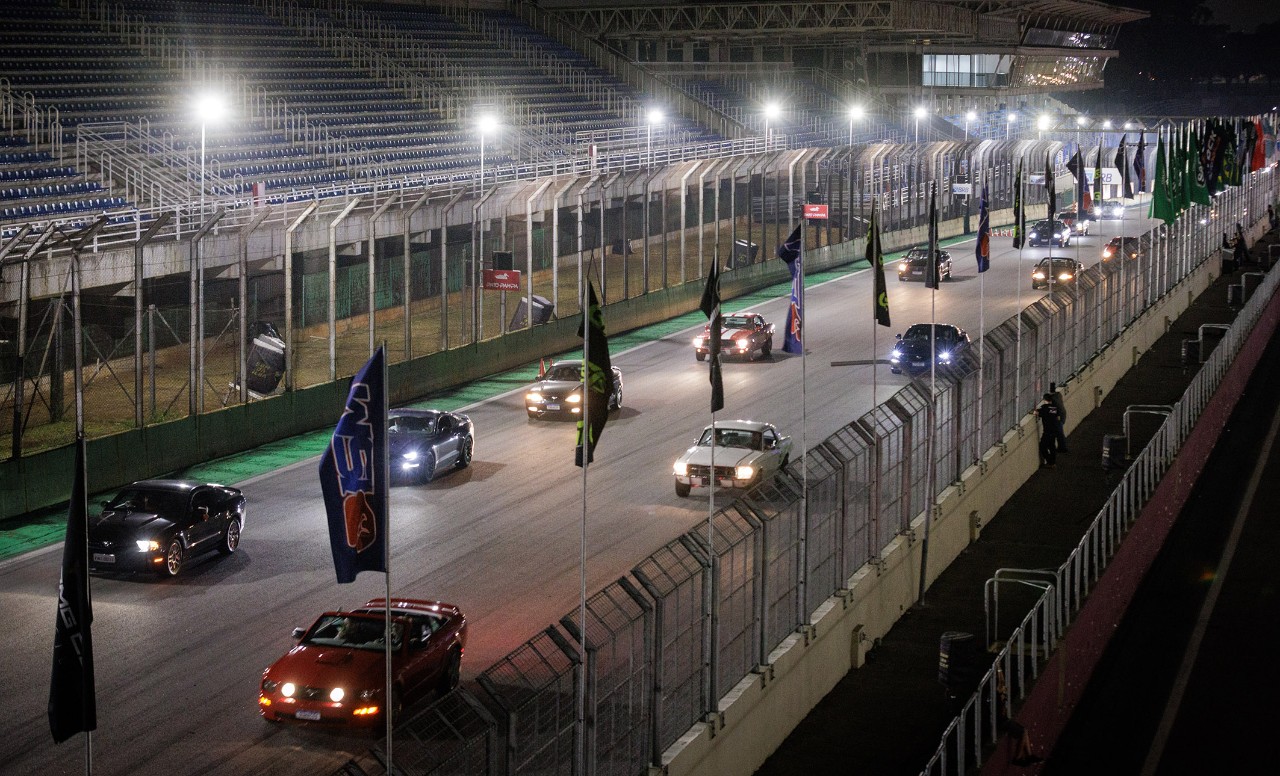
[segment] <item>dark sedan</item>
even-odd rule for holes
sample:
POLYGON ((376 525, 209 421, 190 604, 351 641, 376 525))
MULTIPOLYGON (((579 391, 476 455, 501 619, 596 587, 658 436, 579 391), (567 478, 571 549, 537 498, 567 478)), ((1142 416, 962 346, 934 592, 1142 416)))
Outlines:
POLYGON ((1071 229, 1060 220, 1049 221, 1045 219, 1037 222, 1028 230, 1028 246, 1035 247, 1050 245, 1064 247, 1070 245, 1071 235, 1071 229))
MULTIPOLYGON (((916 247, 909 250, 905 256, 900 260, 898 267, 898 277, 899 281, 914 280, 926 281, 929 261, 928 248, 916 247)), ((948 251, 938 250, 938 268, 940 280, 950 280, 952 276, 952 261, 948 251)))
POLYGON ((1083 270, 1083 264, 1073 259, 1055 257, 1051 259, 1046 258, 1037 263, 1032 272, 1032 288, 1037 289, 1074 284, 1079 275, 1083 270))
POLYGON ((474 450, 474 430, 470 418, 466 415, 431 409, 393 409, 388 414, 388 443, 392 480, 427 483, 433 480, 437 472, 451 467, 461 469, 470 465, 474 450))
MULTIPOLYGON (((527 413, 530 419, 540 419, 550 416, 577 418, 582 417, 583 385, 581 360, 554 362, 538 382, 533 385, 527 393, 525 399, 527 413)), ((612 410, 622 407, 623 386, 621 370, 614 366, 612 370, 613 384, 608 400, 608 410, 612 410)))
POLYGON ((890 371, 895 374, 903 373, 916 374, 929 371, 934 360, 929 356, 932 350, 939 368, 946 368, 957 364, 962 353, 970 347, 970 339, 965 331, 951 324, 937 324, 919 323, 911 326, 902 334, 897 335, 897 342, 890 356, 890 371))
POLYGON ((186 480, 157 480, 136 481, 104 504, 104 512, 89 520, 89 559, 92 570, 115 572, 151 572, 170 577, 178 576, 188 558, 213 550, 228 556, 239 547, 246 514, 245 497, 237 488, 186 480))

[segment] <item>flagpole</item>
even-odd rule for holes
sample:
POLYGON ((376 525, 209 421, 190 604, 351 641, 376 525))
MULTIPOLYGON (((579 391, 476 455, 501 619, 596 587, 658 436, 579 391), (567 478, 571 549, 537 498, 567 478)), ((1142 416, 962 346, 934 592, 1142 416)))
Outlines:
POLYGON ((802 452, 801 461, 802 485, 801 510, 801 528, 799 537, 801 566, 799 575, 800 611, 808 624, 807 599, 807 533, 808 529, 807 432, 807 342, 806 324, 804 319, 805 309, 804 255, 806 246, 807 218, 802 217, 800 225, 801 230, 798 262, 798 304, 802 377, 802 414, 801 437, 802 452))
MULTIPOLYGON (((71 268, 73 328, 74 366, 73 384, 74 388, 76 436, 79 444, 83 445, 84 428, 83 377, 83 353, 79 243, 72 240, 72 264, 71 268)), ((92 775, 92 730, 86 730, 85 751, 85 772, 87 776, 92 775)), ((84 576, 86 601, 91 601, 91 575, 87 573, 87 558, 84 576)), ((87 520, 84 528, 86 532, 82 546, 87 549, 87 520)), ((87 499, 87 481, 84 494, 87 499)))
MULTIPOLYGON (((873 318, 873 335, 872 344, 873 350, 871 359, 872 371, 872 408, 878 407, 877 396, 878 366, 878 326, 873 318)), ((878 309, 879 304, 877 284, 874 280, 875 276, 873 273, 873 309, 878 309)), ((872 207, 872 217, 875 221, 878 229, 879 221, 876 200, 873 196, 872 207)), ((868 241, 874 240, 873 230, 869 228, 866 235, 868 241)), ((882 258, 873 252, 873 260, 883 263, 882 258)), ((876 267, 872 267, 873 272, 878 271, 876 267)))
MULTIPOLYGON (((981 441, 982 413, 984 392, 985 316, 985 272, 980 269, 979 274, 980 289, 979 326, 979 361, 977 393, 977 414, 978 440, 981 441)), ((984 186, 979 204, 979 229, 978 242, 980 251, 983 237, 982 230, 983 210, 987 212, 988 236, 989 234, 989 215, 990 205, 987 201, 987 193, 984 186)), ((988 253, 987 260, 989 263, 989 235, 988 238, 988 253)), ((975 176, 975 186, 977 181, 979 176, 975 176)), ((979 447, 975 447, 975 455, 978 451, 979 447)))
POLYGON ((579 422, 581 447, 582 490, 580 526, 579 581, 579 660, 575 670, 577 674, 575 736, 575 773, 584 774, 586 762, 585 727, 586 710, 585 667, 587 630, 586 613, 587 581, 587 543, 588 471, 591 460, 592 436, 590 405, 592 392, 589 380, 592 314, 589 293, 594 262, 589 262, 587 274, 587 282, 581 290, 582 329, 583 339, 582 384, 582 408, 579 422))
POLYGON ((936 458, 935 454, 936 418, 935 409, 937 397, 936 384, 937 350, 936 333, 936 294, 941 282, 936 207, 937 182, 931 184, 928 235, 928 261, 926 278, 930 280, 930 392, 928 406, 929 431, 926 446, 928 469, 926 475, 926 498, 924 518, 918 598, 918 606, 926 606, 927 570, 932 511, 936 498, 936 458))
MULTIPOLYGON (((392 599, 390 533, 391 520, 389 491, 390 486, 389 441, 384 414, 382 420, 382 444, 383 482, 386 486, 379 495, 382 505, 382 513, 385 517, 384 532, 384 555, 386 598, 384 625, 384 650, 386 713, 386 752, 388 773, 394 773, 393 758, 393 727, 392 678, 392 599)), ((386 357, 386 340, 379 347, 382 353, 382 365, 381 376, 382 390, 381 405, 385 412, 388 406, 388 367, 386 357)), ((407 640, 410 635, 406 632, 403 637, 407 640)))
MULTIPOLYGON (((1023 247, 1025 243, 1025 188, 1023 176, 1019 175, 1015 183, 1016 192, 1018 199, 1018 206, 1015 210, 1015 232, 1019 235, 1018 258, 1015 269, 1016 314, 1017 322, 1015 338, 1015 418, 1021 418, 1021 375, 1022 371, 1021 348, 1022 318, 1023 310, 1021 302, 1023 247)), ((1022 160, 1019 160, 1019 170, 1022 166, 1022 160)))

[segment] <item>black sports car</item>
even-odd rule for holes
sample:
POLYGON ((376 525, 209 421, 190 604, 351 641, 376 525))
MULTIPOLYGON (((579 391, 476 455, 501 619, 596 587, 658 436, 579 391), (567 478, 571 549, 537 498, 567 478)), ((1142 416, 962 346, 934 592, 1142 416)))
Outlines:
POLYGON ((961 328, 948 324, 933 324, 935 333, 931 339, 930 332, 931 323, 912 324, 903 334, 898 335, 896 345, 890 356, 890 371, 896 375, 905 371, 911 375, 929 371, 931 362, 930 354, 931 346, 935 346, 936 361, 939 368, 946 368, 957 364, 961 355, 970 345, 969 337, 961 328))
MULTIPOLYGON (((927 279, 929 252, 927 247, 914 247, 909 250, 900 261, 898 267, 898 280, 903 281, 912 279, 924 281, 927 279)), ((938 250, 938 268, 940 280, 949 281, 952 277, 952 260, 948 251, 938 250)))
POLYGON ((446 467, 464 468, 470 464, 474 449, 474 430, 469 416, 433 409, 391 409, 388 415, 388 444, 392 481, 430 482, 438 471, 446 467))
MULTIPOLYGON (((539 419, 549 416, 579 418, 582 414, 582 361, 555 361, 538 382, 531 387, 525 398, 527 414, 532 419, 539 419)), ((622 372, 616 367, 612 367, 613 383, 607 406, 611 411, 622 407, 623 389, 622 372)))
POLYGON ((1050 221, 1046 219, 1036 222, 1028 231, 1027 237, 1029 247, 1037 247, 1046 245, 1064 247, 1069 246, 1071 239, 1071 228, 1059 220, 1050 221))
POLYGON ((233 554, 239 545, 246 515, 246 501, 240 489, 195 481, 155 479, 132 483, 103 505, 105 511, 89 520, 89 563, 93 570, 116 572, 151 572, 170 577, 177 576, 188 558, 214 549, 225 555, 233 554))

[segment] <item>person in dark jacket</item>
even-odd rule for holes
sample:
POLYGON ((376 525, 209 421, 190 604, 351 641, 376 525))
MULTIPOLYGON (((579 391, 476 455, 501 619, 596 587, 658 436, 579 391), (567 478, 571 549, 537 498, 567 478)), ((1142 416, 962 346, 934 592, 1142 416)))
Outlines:
POLYGON ((1061 432, 1061 423, 1057 408, 1050 393, 1045 393, 1042 401, 1035 411, 1041 426, 1041 434, 1039 442, 1040 463, 1042 468, 1053 468, 1056 464, 1056 441, 1061 432))
POLYGON ((1058 411, 1059 419, 1057 434, 1055 440, 1056 452, 1061 453, 1068 453, 1067 441, 1065 434, 1065 423, 1067 418, 1067 414, 1064 400, 1062 394, 1057 388, 1056 383, 1051 382, 1049 386, 1049 394, 1052 402, 1058 411))

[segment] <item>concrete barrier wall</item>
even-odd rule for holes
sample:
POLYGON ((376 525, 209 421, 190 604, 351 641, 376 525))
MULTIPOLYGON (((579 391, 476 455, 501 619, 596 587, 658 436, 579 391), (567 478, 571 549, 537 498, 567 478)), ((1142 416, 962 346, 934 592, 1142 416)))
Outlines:
MULTIPOLYGON (((918 515, 909 534, 897 537, 874 563, 867 565, 848 581, 847 592, 829 599, 814 617, 810 631, 794 635, 771 655, 771 663, 763 672, 744 679, 722 702, 720 719, 698 725, 663 755, 668 776, 714 773, 723 776, 750 776, 850 669, 860 666, 871 643, 885 634, 917 599, 924 518, 918 515)), ((1039 467, 1037 425, 1030 407, 1018 426, 939 495, 930 533, 928 583, 932 582, 980 533, 982 527, 1039 467)), ((1069 416, 1075 423, 1092 411, 1136 361, 1219 273, 1217 262, 1205 262, 1129 327, 1063 388, 1069 416)))

